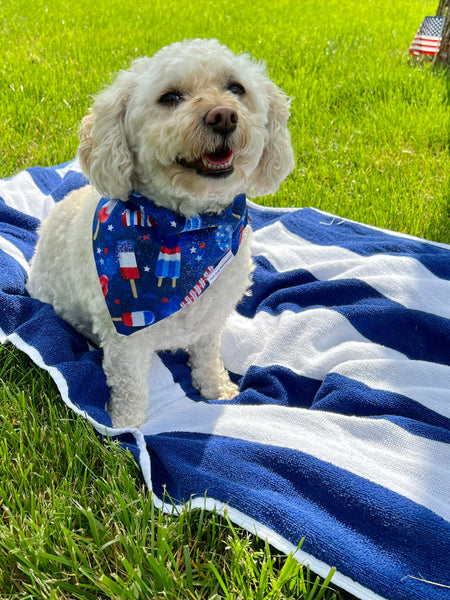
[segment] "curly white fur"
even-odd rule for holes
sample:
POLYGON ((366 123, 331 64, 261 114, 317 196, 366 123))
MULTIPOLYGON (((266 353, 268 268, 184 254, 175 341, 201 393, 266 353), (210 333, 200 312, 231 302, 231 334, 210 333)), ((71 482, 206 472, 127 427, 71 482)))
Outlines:
POLYGON ((139 427, 147 419, 149 396, 147 377, 151 355, 157 350, 185 348, 189 351, 193 383, 207 398, 232 398, 238 390, 230 380, 219 355, 221 332, 228 316, 250 286, 252 266, 249 243, 251 232, 247 225, 237 257, 194 303, 160 322, 127 336, 118 335, 110 318, 98 280, 92 249, 92 224, 95 208, 101 196, 125 200, 133 190, 185 216, 209 212, 219 212, 229 205, 237 194, 262 195, 274 192, 293 167, 294 159, 288 130, 289 104, 287 97, 266 75, 264 65, 253 61, 246 55, 235 55, 215 40, 190 40, 164 47, 152 57, 135 60, 129 70, 120 72, 113 84, 97 96, 92 109, 81 123, 79 156, 83 170, 92 184, 70 194, 54 208, 42 225, 27 287, 31 295, 52 304, 58 314, 104 349, 103 366, 111 392, 108 408, 115 427, 139 427), (233 157, 233 169, 221 178, 209 176, 194 167, 203 156, 226 144, 233 157), (238 118, 233 132, 216 132, 205 124, 205 115, 216 107, 227 107, 238 118), (164 94, 176 94, 177 103, 163 102, 164 94))

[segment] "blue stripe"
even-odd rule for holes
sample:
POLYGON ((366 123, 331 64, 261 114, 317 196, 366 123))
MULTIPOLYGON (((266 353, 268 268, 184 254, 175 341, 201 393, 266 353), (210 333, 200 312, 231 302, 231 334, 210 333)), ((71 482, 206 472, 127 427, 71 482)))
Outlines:
POLYGON ((173 352, 159 352, 158 354, 165 365, 171 372, 174 381, 180 385, 188 397, 192 400, 215 404, 263 405, 268 404, 305 408, 311 407, 322 382, 315 379, 300 376, 294 373, 290 369, 276 365, 265 367, 250 366, 244 375, 231 374, 232 379, 239 385, 240 393, 234 399, 226 400, 206 399, 200 396, 198 390, 192 387, 191 372, 188 366, 188 353, 183 351, 173 352))
POLYGON ((56 202, 60 201, 68 194, 75 189, 82 187, 88 184, 88 180, 80 173, 74 172, 68 172, 64 177, 59 185, 51 191, 51 195, 56 202))
POLYGON ((37 240, 36 230, 39 224, 39 220, 14 209, 4 203, 3 199, 0 199, 0 235, 16 246, 24 255, 27 260, 30 260, 34 252, 34 248, 37 240))
MULTIPOLYGON (((2 283, 0 287, 0 329, 7 335, 17 331, 25 323, 30 319, 36 306, 42 304, 28 297, 25 290, 26 274, 24 269, 18 264, 16 260, 7 254, 0 251, 0 275, 2 278, 2 283)), ((33 346, 39 347, 41 340, 39 335, 34 334, 33 339, 33 346)))
POLYGON ((229 403, 248 404, 273 404, 303 408, 310 408, 321 385, 321 381, 314 379, 297 375, 287 368, 276 365, 266 367, 250 366, 239 382, 241 395, 229 403))
POLYGON ((450 320, 419 311, 408 310, 385 299, 382 306, 374 303, 369 306, 349 307, 341 307, 337 308, 360 333, 373 342, 389 347, 402 353, 412 360, 419 360, 450 365, 450 320))
MULTIPOLYGON (((251 295, 245 296, 237 306, 237 312, 248 318, 253 318, 260 309, 272 314, 278 314, 283 310, 295 308, 297 312, 302 308, 311 308, 311 294, 320 293, 320 282, 310 273, 304 269, 292 270, 281 273, 277 271, 265 257, 255 255, 254 260, 256 267, 252 280, 259 282, 251 288, 251 295)), ((312 306, 322 303, 314 297, 312 306)), ((323 298, 323 302, 330 302, 329 294, 323 298)))
POLYGON ((227 438, 181 433, 174 433, 148 437, 147 442, 150 450, 154 491, 160 498, 166 490, 173 499, 188 501, 192 495, 203 496, 206 489, 209 497, 233 506, 256 521, 277 531, 295 545, 305 536, 303 549, 384 597, 395 600, 434 598, 450 598, 449 590, 435 588, 404 577, 411 575, 431 580, 439 573, 441 582, 450 581, 450 572, 448 558, 449 523, 422 507, 377 485, 303 453, 227 438))
POLYGON ((35 184, 43 194, 47 195, 51 195, 54 189, 58 187, 62 180, 61 175, 58 174, 56 168, 52 167, 45 168, 39 167, 31 167, 25 171, 30 175, 33 180, 35 184))
POLYGON ((385 390, 373 389, 362 383, 335 373, 330 373, 325 378, 312 403, 312 408, 347 415, 356 415, 360 417, 370 416, 390 419, 398 425, 417 435, 450 444, 450 420, 442 415, 403 395, 385 390))
POLYGON ((88 184, 87 178, 79 172, 69 170, 62 177, 57 171, 69 165, 69 163, 65 163, 56 167, 30 167, 27 171, 40 191, 44 194, 52 197, 57 202, 63 199, 66 195, 72 191, 88 184))

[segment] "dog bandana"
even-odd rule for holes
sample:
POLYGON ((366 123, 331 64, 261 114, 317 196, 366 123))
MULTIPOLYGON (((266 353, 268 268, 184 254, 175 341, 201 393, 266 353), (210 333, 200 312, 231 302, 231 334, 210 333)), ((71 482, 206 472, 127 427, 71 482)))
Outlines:
POLYGON ((158 206, 151 200, 133 192, 126 201, 102 198, 97 206, 93 222, 93 250, 100 284, 112 319, 118 333, 128 335, 163 319, 194 302, 233 259, 239 248, 248 217, 245 195, 238 195, 230 206, 218 215, 207 213, 186 218, 168 209, 158 206))

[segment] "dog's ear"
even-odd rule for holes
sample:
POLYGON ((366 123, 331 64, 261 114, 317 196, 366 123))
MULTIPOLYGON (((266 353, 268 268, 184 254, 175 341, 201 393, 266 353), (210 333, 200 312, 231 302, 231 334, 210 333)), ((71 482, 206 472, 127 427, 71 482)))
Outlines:
POLYGON ((260 161, 251 177, 249 195, 253 196, 266 195, 276 192, 282 182, 295 166, 295 160, 290 135, 287 125, 290 114, 289 108, 291 103, 285 93, 268 79, 266 83, 269 102, 266 143, 260 161))
POLYGON ((129 70, 120 72, 115 81, 95 98, 94 104, 88 115, 83 118, 79 131, 80 144, 78 153, 82 170, 92 184, 103 196, 126 200, 132 187, 133 163, 132 154, 128 146, 125 128, 125 118, 128 101, 136 86, 137 72, 141 70, 140 60, 134 63, 129 70))

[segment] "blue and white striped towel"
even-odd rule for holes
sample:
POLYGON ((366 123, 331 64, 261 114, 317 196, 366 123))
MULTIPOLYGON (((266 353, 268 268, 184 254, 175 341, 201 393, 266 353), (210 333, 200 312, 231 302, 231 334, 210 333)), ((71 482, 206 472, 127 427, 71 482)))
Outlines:
POLYGON ((105 406, 108 394, 101 365, 101 351, 90 349, 85 339, 56 315, 51 307, 27 296, 24 286, 36 238, 35 228, 51 207, 69 191, 86 183, 75 161, 55 168, 32 168, 0 183, 0 341, 10 341, 53 375, 64 401, 78 414, 86 416, 98 430, 119 438, 138 460, 157 506, 163 503, 164 489, 175 501, 191 501, 191 507, 227 509, 230 518, 285 552, 291 552, 324 577, 332 566, 338 567, 333 582, 361 599, 450 599, 450 247, 369 227, 312 209, 284 210, 251 207, 256 269, 253 293, 230 318, 223 340, 223 360, 240 386, 241 394, 231 402, 204 401, 191 386, 184 352, 154 356, 150 376, 152 399, 150 419, 142 429, 125 432, 111 429, 105 406), (301 537, 305 542, 296 552, 301 537))

